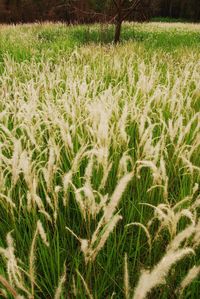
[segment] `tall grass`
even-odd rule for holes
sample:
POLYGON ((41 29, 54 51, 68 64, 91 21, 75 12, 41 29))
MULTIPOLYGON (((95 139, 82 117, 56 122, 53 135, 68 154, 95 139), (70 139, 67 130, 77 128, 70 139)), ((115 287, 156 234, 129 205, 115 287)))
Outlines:
MULTIPOLYGON (((200 195, 199 189, 200 169, 200 85, 200 53, 196 38, 199 25, 190 24, 166 25, 160 24, 134 25, 134 35, 130 34, 133 24, 125 24, 124 39, 127 35, 133 39, 119 45, 86 43, 84 39, 80 42, 76 32, 84 33, 85 26, 66 28, 62 25, 45 25, 1 27, 0 126, 0 282, 0 296, 7 298, 165 298, 178 297, 197 298, 200 291, 197 279, 199 272, 200 221, 199 217, 200 195), (166 41, 171 42, 171 46, 166 48, 166 41)), ((97 26, 91 26, 88 31, 96 36, 97 26)))

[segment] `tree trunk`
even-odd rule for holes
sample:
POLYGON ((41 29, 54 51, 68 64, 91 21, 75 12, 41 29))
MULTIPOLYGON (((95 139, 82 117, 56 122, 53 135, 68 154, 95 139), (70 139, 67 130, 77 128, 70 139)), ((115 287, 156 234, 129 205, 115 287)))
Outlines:
POLYGON ((186 16, 188 7, 187 6, 187 1, 182 0, 180 7, 180 11, 179 18, 184 18, 186 16))
POLYGON ((195 8, 196 7, 196 9, 194 8, 193 10, 194 16, 195 21, 200 20, 200 8, 198 2, 197 0, 194 4, 196 4, 195 8))
POLYGON ((173 1, 171 0, 169 3, 169 17, 172 18, 173 14, 172 16, 173 8, 173 1))
POLYGON ((115 32, 114 43, 116 44, 120 42, 121 30, 122 25, 122 21, 120 20, 119 22, 118 20, 115 26, 115 32))

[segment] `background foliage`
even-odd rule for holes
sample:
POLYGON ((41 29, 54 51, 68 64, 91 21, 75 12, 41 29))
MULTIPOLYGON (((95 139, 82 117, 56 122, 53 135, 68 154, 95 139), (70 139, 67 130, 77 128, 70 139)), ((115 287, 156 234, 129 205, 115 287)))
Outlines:
MULTIPOLYGON (((28 22, 48 20, 74 22, 98 21, 96 14, 92 21, 90 15, 86 13, 84 14, 80 11, 85 11, 92 10, 98 13, 107 13, 113 9, 112 1, 108 0, 99 1, 97 0, 74 0, 75 4, 78 9, 75 13, 71 11, 67 5, 68 0, 48 0, 50 1, 42 0, 0 0, 0 22, 28 22)), ((191 1, 183 0, 143 0, 144 4, 150 4, 150 15, 156 17, 166 17, 186 19, 194 21, 200 20, 200 4, 199 0, 189 0, 191 1)), ((129 18, 134 19, 138 16, 133 14, 129 18)))

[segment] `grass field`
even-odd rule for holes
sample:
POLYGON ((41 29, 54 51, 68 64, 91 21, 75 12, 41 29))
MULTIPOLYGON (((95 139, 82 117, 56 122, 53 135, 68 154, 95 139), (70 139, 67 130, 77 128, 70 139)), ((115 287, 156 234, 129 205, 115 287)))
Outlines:
POLYGON ((200 284, 198 277, 200 270, 200 59, 200 25, 180 23, 154 23, 144 24, 124 24, 121 44, 112 46, 113 26, 66 26, 62 24, 47 24, 0 26, 0 298, 33 298, 37 299, 80 298, 106 299, 111 298, 139 299, 198 298, 200 294, 200 284))

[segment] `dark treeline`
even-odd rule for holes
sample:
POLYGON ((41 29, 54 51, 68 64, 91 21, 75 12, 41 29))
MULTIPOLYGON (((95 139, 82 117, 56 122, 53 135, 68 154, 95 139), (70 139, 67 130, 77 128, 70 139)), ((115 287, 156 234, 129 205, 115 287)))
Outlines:
POLYGON ((153 15, 155 16, 168 17, 172 18, 187 19, 194 21, 199 21, 200 19, 200 0, 154 0, 152 1, 153 15))
MULTIPOLYGON (((90 22, 107 20, 114 15, 114 10, 115 8, 112 0, 71 0, 73 1, 64 0, 0 0, 0 22, 12 23, 21 22, 26 22, 43 21, 47 20, 52 21, 77 22, 90 22)), ((131 13, 128 17, 129 20, 145 20, 151 17, 166 17, 184 19, 195 21, 200 21, 200 0, 140 0, 144 8, 144 17, 136 11, 131 13)))

